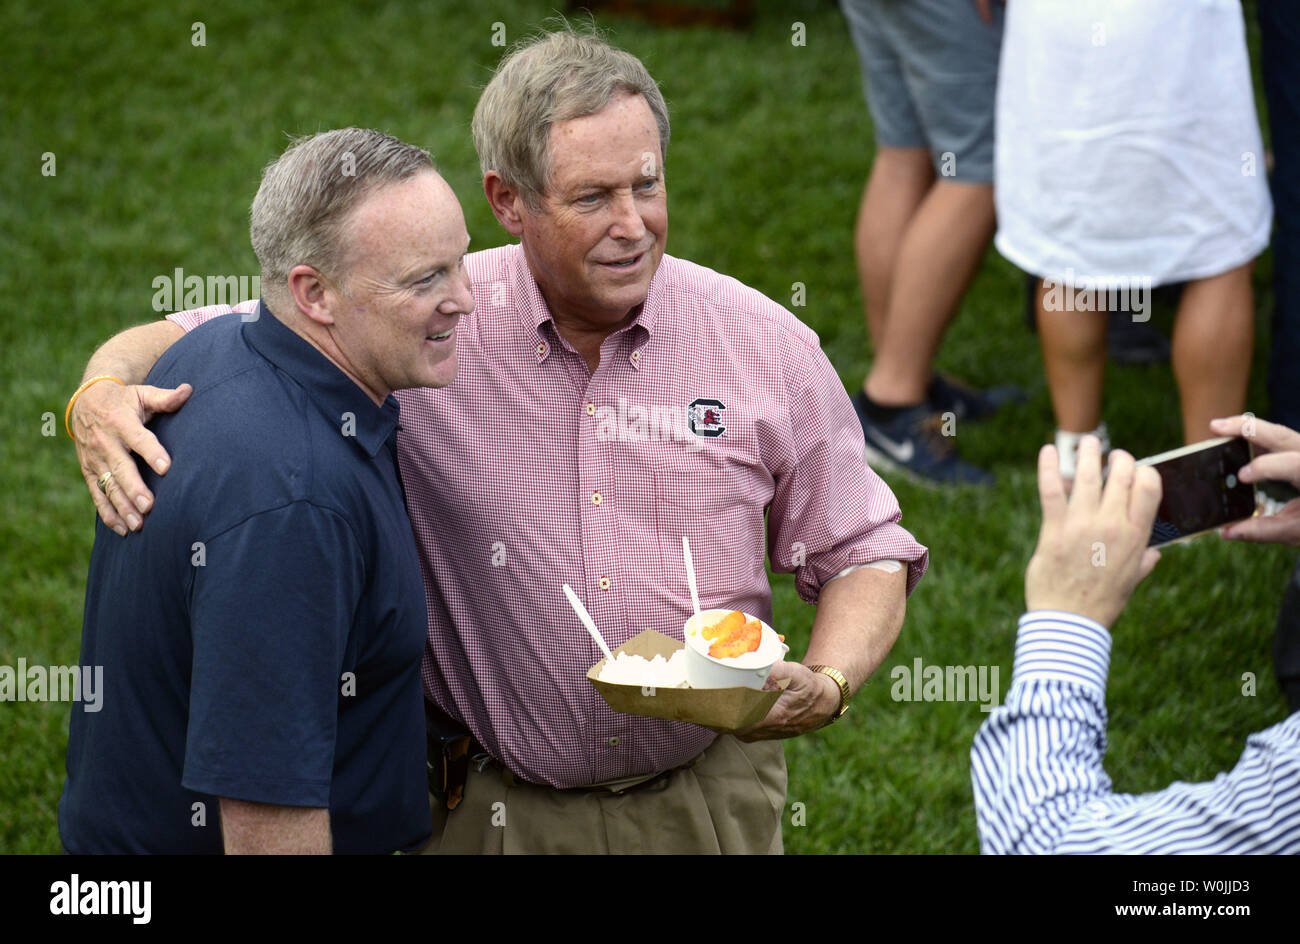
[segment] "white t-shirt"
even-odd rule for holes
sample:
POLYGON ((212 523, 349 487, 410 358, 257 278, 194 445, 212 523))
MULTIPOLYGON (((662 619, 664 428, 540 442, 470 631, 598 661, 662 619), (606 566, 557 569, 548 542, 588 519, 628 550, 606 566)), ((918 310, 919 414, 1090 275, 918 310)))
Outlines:
POLYGON ((1069 284, 1111 285, 1142 277, 1152 285, 1218 275, 1251 260, 1268 245, 1272 216, 1263 149, 1255 109, 1242 12, 1238 0, 1012 0, 1007 5, 998 87, 995 176, 999 252, 1026 271, 1069 284))

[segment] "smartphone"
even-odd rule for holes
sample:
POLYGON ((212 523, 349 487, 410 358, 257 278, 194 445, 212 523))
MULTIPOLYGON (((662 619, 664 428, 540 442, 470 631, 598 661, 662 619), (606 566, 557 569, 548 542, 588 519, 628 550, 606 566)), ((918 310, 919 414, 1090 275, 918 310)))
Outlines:
POLYGON ((1152 466, 1161 474, 1162 496, 1148 546, 1159 547, 1186 540, 1229 523, 1252 517, 1256 512, 1256 497, 1254 485, 1242 482, 1236 477, 1239 470, 1251 461, 1253 454, 1249 441, 1240 437, 1207 440, 1137 461, 1137 466, 1152 466))

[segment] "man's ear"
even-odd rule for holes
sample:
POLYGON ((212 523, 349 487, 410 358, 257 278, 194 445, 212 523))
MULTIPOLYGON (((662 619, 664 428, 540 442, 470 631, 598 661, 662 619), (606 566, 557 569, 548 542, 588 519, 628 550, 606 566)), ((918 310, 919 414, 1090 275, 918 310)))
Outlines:
POLYGON ((483 179, 483 188, 490 206, 499 223, 513 236, 521 236, 523 231, 523 200, 519 193, 505 182, 503 178, 495 171, 487 171, 483 179))
POLYGON ((335 294, 319 272, 313 266, 300 264, 291 269, 287 277, 287 283, 293 302, 300 312, 313 321, 322 325, 330 325, 334 323, 333 307, 336 302, 335 294))

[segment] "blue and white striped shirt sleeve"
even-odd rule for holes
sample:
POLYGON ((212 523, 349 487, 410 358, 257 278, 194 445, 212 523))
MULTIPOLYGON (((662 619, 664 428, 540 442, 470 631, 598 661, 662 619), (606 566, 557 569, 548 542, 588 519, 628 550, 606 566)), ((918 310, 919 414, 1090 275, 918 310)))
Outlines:
POLYGON ((1012 682, 1005 703, 994 711, 978 731, 972 749, 972 781, 982 853, 1126 853, 1145 854, 1300 853, 1300 712, 1274 727, 1250 736, 1236 768, 1206 784, 1176 783, 1163 791, 1140 795, 1115 794, 1102 764, 1106 746, 1105 694, 1111 643, 1107 630, 1088 618, 1057 611, 1035 611, 1021 616, 1012 682))

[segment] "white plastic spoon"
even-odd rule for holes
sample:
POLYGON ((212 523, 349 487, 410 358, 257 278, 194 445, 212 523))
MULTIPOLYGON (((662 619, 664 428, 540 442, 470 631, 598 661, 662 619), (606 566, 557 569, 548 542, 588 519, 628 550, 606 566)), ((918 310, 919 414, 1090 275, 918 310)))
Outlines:
POLYGON ((596 627, 591 616, 571 587, 565 582, 563 589, 572 607, 593 639, 610 662, 614 662, 614 656, 596 627))
POLYGON ((695 616, 699 616, 700 608, 695 571, 693 565, 693 560, 687 537, 684 534, 682 539, 687 577, 695 616))

